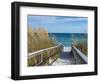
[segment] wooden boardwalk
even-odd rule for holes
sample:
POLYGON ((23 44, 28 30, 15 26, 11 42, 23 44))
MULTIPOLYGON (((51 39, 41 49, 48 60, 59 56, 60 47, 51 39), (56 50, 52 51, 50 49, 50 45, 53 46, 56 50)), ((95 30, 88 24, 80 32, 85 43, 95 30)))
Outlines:
POLYGON ((44 49, 39 50, 28 54, 28 66, 37 66, 50 65, 58 58, 58 55, 56 54, 59 54, 63 52, 63 45, 61 43, 57 45, 56 46, 44 49))
POLYGON ((70 52, 62 52, 62 53, 58 59, 52 64, 53 66, 60 65, 68 65, 75 64, 75 59, 72 53, 70 52))

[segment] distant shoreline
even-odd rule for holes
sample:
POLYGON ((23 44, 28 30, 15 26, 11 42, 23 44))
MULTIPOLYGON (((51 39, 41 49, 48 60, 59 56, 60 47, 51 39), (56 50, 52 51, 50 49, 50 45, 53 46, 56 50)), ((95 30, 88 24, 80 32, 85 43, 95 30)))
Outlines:
POLYGON ((64 47, 63 51, 66 52, 71 51, 71 47, 64 47))
POLYGON ((72 38, 73 39, 77 39, 77 41, 80 41, 84 39, 85 40, 87 40, 87 37, 88 35, 84 33, 85 34, 81 33, 73 33, 75 34, 71 33, 49 33, 50 38, 51 37, 55 37, 54 38, 58 43, 62 43, 64 46, 65 47, 70 47, 73 42, 72 38))

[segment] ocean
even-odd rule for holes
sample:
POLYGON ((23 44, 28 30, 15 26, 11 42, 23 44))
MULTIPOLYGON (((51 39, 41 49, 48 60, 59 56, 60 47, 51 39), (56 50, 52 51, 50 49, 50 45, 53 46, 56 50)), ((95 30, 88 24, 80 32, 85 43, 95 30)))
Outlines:
POLYGON ((86 40, 84 41, 87 41, 87 33, 49 33, 49 36, 54 38, 57 42, 58 43, 62 43, 64 47, 71 47, 72 42, 73 44, 73 39, 78 42, 86 40))

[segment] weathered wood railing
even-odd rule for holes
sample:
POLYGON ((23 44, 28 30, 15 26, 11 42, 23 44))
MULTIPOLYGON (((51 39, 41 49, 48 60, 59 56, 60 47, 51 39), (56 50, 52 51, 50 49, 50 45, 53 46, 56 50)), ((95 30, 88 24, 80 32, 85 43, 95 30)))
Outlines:
POLYGON ((75 60, 75 63, 78 64, 87 64, 88 62, 88 60, 86 56, 84 55, 86 54, 84 54, 78 49, 74 46, 72 46, 72 52, 74 56, 75 60))
POLYGON ((57 46, 52 47, 40 50, 33 52, 28 54, 28 66, 35 66, 48 65, 52 64, 58 57, 59 55, 63 50, 63 45, 62 44, 58 44, 57 46))

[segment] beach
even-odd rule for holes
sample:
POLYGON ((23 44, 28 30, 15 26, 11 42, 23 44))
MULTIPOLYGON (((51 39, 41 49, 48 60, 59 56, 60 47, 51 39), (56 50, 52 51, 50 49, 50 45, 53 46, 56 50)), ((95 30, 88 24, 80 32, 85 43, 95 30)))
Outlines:
POLYGON ((66 52, 70 52, 71 51, 71 47, 64 47, 63 51, 66 52))

